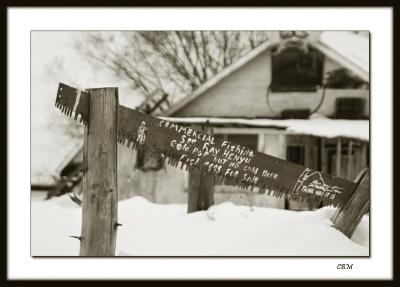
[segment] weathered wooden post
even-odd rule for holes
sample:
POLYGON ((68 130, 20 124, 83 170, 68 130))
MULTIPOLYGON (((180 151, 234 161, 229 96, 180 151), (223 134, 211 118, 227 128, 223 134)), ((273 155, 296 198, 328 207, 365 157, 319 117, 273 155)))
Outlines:
MULTIPOLYGON (((198 169, 194 169, 189 172, 188 191, 188 208, 187 212, 189 213, 203 210, 207 210, 210 206, 214 205, 214 178, 212 175, 208 175, 206 171, 198 169)), ((204 125, 201 129, 203 133, 212 134, 212 128, 204 125)))
POLYGON ((82 219, 81 243, 80 256, 115 256, 117 226, 118 228, 117 217, 118 193, 117 180, 117 130, 118 108, 118 88, 99 88, 97 89, 89 89, 89 119, 84 131, 84 167, 83 190, 82 219))
POLYGON ((334 227, 344 233, 347 237, 351 238, 351 237, 359 224, 364 214, 368 211, 370 202, 370 197, 369 170, 365 168, 360 174, 356 180, 358 184, 355 190, 346 203, 339 209, 335 213, 330 220, 334 223, 334 227))

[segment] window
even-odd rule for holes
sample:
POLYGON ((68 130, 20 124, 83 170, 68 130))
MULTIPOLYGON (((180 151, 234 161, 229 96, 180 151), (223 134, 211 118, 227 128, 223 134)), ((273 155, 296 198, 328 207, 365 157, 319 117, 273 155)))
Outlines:
POLYGON ((257 151, 258 147, 258 135, 240 134, 228 134, 226 140, 249 148, 253 150, 257 151))
POLYGON ((340 144, 339 144, 337 139, 328 141, 325 145, 325 149, 327 160, 327 165, 325 169, 327 173, 337 176, 351 180, 354 180, 358 174, 368 164, 368 144, 353 140, 352 140, 350 144, 350 140, 342 138, 340 144), (337 152, 338 144, 341 148, 341 152, 338 156, 337 152))
POLYGON ((302 145, 288 145, 287 148, 287 160, 291 162, 296 163, 301 165, 305 165, 305 147, 302 145))
POLYGON ((344 98, 336 98, 336 118, 345 119, 360 119, 364 117, 364 108, 365 100, 362 98, 356 98, 350 97, 344 98))
POLYGON ((317 87, 322 84, 323 66, 323 55, 316 50, 310 49, 308 53, 298 49, 284 49, 281 53, 272 56, 272 76, 271 91, 281 92, 294 91, 315 91, 317 87))

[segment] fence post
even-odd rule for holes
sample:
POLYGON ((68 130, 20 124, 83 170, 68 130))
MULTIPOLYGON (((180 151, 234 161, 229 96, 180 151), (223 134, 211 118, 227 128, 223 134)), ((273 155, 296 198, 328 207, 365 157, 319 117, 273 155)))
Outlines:
POLYGON ((80 256, 114 256, 115 254, 117 227, 117 212, 118 198, 117 175, 117 130, 118 108, 118 88, 88 89, 90 101, 89 111, 89 120, 84 132, 84 167, 83 190, 82 219, 82 223, 80 256))
POLYGON ((364 214, 368 211, 370 202, 370 188, 369 180, 370 182, 369 170, 367 169, 362 172, 357 180, 358 184, 355 190, 346 203, 339 209, 336 212, 331 219, 334 224, 334 227, 343 233, 350 239, 359 224, 364 214))
MULTIPOLYGON (((214 205, 214 177, 206 172, 202 170, 198 169, 194 169, 189 172, 188 193, 188 208, 187 212, 189 213, 203 210, 207 210, 210 206, 214 205)), ((201 129, 203 133, 212 134, 212 128, 203 126, 201 129)))

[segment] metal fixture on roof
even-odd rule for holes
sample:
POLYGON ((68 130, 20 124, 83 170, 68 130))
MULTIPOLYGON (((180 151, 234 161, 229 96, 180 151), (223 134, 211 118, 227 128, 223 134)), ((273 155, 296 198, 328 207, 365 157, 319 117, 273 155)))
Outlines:
POLYGON ((308 46, 310 42, 316 41, 319 37, 320 32, 296 31, 290 31, 286 30, 284 31, 279 31, 279 36, 280 42, 277 47, 275 53, 279 53, 286 49, 298 49, 302 50, 306 53, 308 53, 308 46))

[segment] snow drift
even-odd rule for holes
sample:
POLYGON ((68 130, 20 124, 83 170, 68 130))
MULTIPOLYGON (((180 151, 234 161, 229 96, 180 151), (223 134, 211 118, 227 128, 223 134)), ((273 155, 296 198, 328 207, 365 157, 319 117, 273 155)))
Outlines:
MULTIPOLYGON (((369 256, 369 217, 365 216, 351 240, 331 226, 330 216, 334 213, 334 208, 327 207, 314 211, 304 211, 300 212, 258 207, 238 206, 228 202, 211 207, 210 210, 186 214, 187 205, 181 204, 154 204, 141 197, 136 197, 119 202, 119 221, 124 225, 118 229, 116 254, 122 256, 369 256)), ((66 196, 45 201, 37 199, 32 199, 31 240, 31 256, 79 256, 79 241, 68 236, 80 234, 81 222, 81 209, 66 196)))

